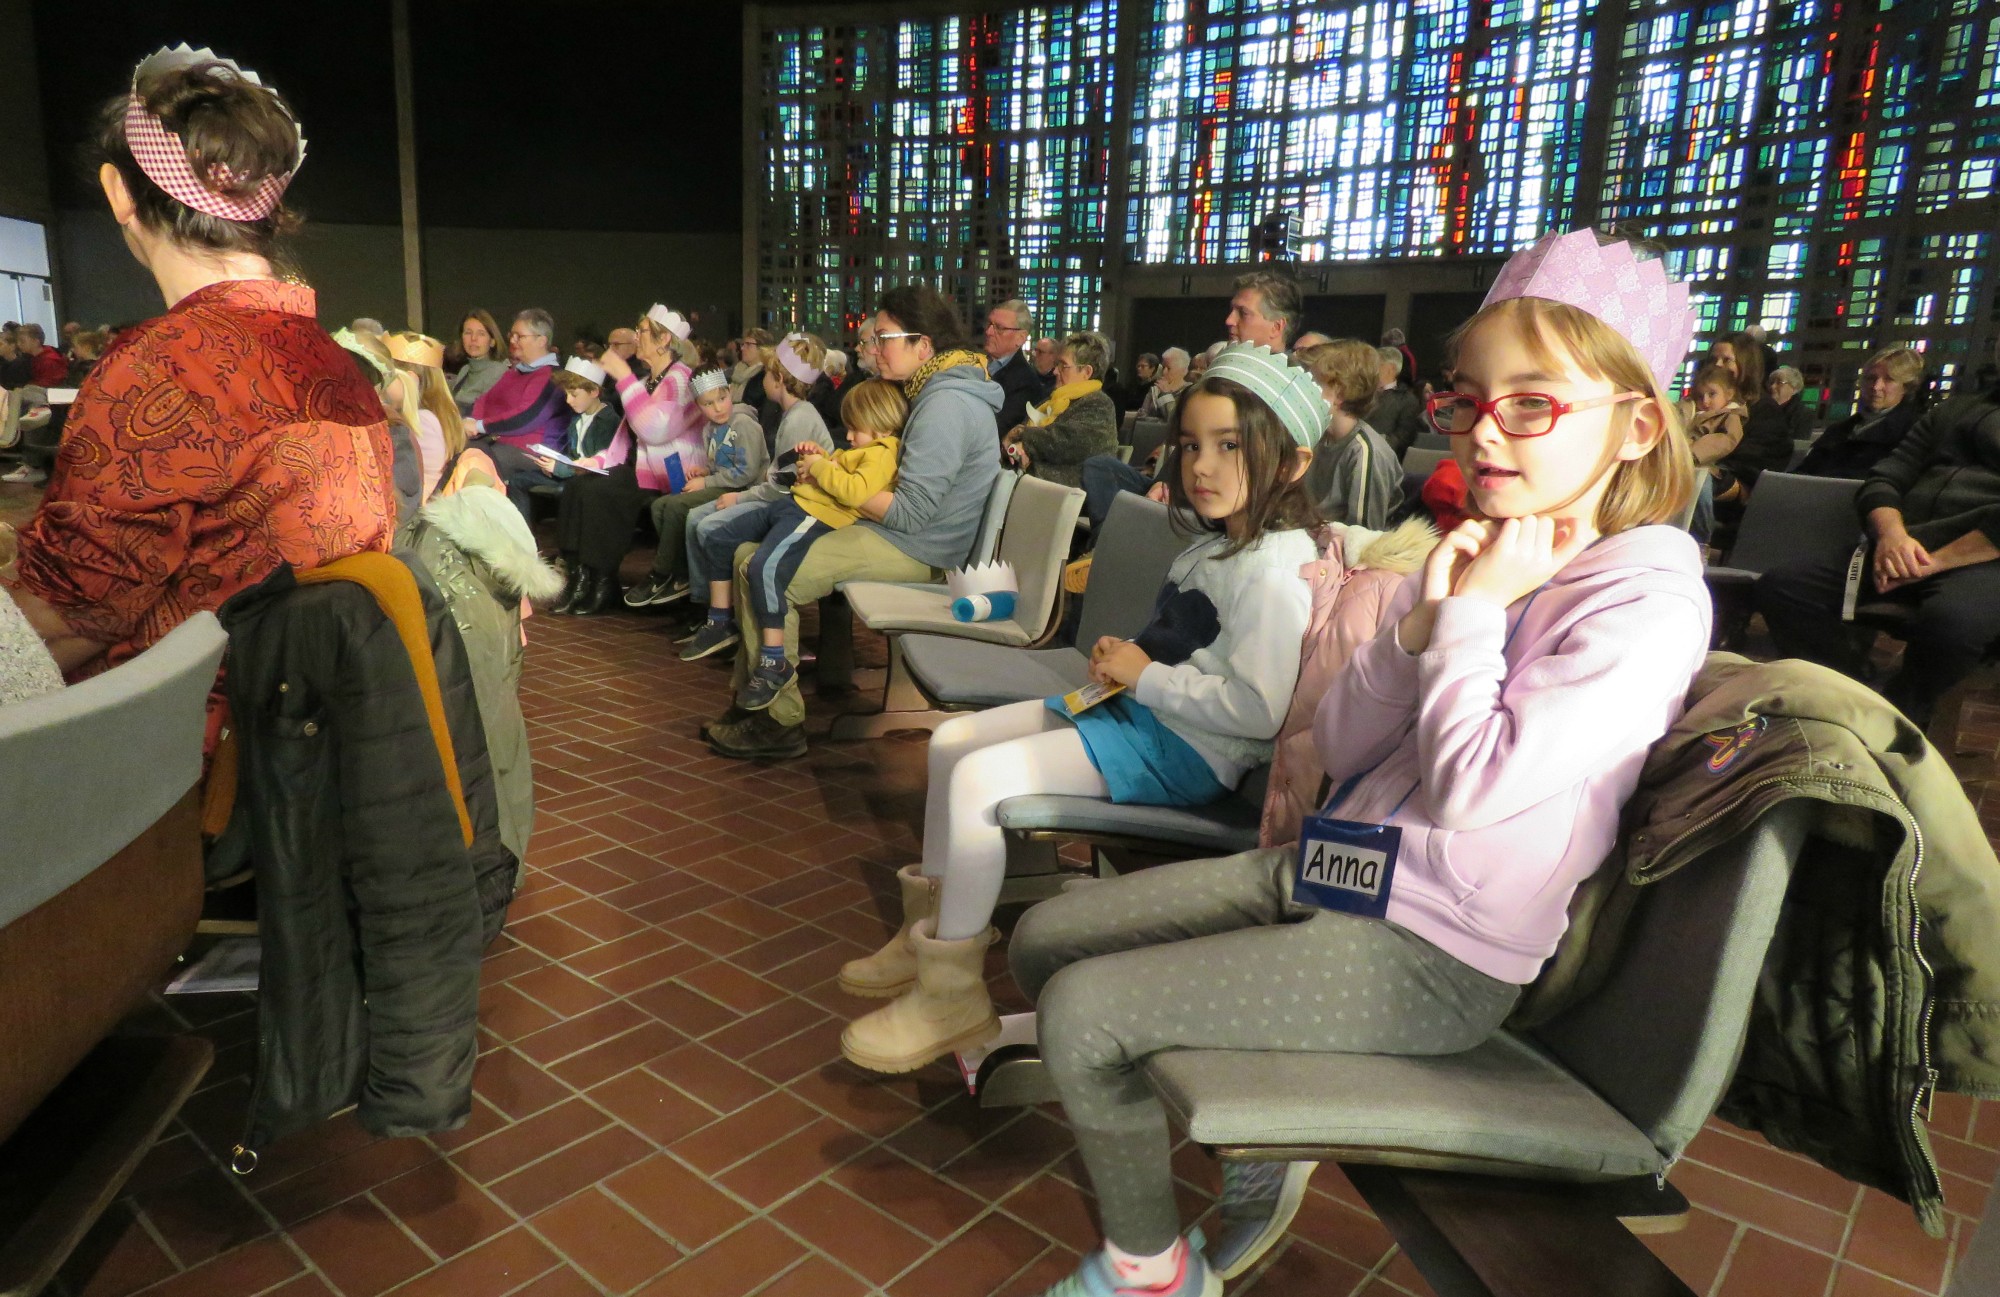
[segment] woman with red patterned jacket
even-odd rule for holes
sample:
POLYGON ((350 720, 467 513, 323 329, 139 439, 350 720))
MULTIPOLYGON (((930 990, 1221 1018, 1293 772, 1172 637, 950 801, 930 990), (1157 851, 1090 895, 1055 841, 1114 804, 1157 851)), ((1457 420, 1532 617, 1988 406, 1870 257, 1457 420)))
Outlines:
POLYGON ((314 292, 274 270, 275 241, 298 224, 280 201, 306 150, 299 127, 285 101, 231 61, 183 46, 148 57, 135 72, 130 90, 107 105, 96 134, 100 183, 130 252, 156 279, 168 311, 122 335, 91 371, 72 410, 54 472, 38 514, 22 533, 18 583, 10 592, 72 680, 108 669, 138 654, 197 611, 212 610, 285 564, 308 569, 365 550, 388 550, 395 517, 386 421, 376 393, 316 321, 314 292))

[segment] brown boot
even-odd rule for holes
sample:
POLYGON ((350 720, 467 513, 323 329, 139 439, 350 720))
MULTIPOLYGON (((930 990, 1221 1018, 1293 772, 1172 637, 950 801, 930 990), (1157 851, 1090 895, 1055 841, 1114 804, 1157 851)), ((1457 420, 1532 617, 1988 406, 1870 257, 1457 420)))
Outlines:
POLYGON ((994 938, 991 930, 975 937, 945 942, 930 935, 935 929, 935 917, 913 927, 910 940, 916 956, 916 986, 890 1004, 850 1024, 842 1036, 842 1054, 852 1062, 871 1071, 893 1074, 910 1072, 950 1053, 986 1042, 999 1033, 1000 1024, 983 977, 986 950, 994 938))
POLYGON ((914 924, 935 914, 939 887, 937 880, 924 877, 917 865, 899 869, 897 876, 901 889, 903 913, 900 928, 875 954, 848 962, 840 969, 839 984, 844 993, 865 998, 888 998, 901 995, 914 986, 916 975, 916 957, 909 941, 914 924))

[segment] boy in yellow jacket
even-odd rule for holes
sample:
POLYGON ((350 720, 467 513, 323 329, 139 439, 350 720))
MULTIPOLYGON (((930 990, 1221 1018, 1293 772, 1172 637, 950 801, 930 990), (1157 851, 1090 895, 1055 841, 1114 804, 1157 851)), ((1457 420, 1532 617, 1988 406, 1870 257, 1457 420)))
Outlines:
MULTIPOLYGON (((747 711, 767 709, 795 672, 784 656, 785 590, 815 539, 859 520, 861 504, 894 485, 907 402, 896 385, 877 379, 855 385, 843 400, 841 412, 850 448, 829 453, 815 443, 803 442, 792 449, 797 475, 788 497, 743 503, 717 516, 697 535, 710 571, 734 573, 737 547, 750 542, 759 545, 747 568, 752 615, 761 631, 761 660, 736 700, 747 711)), ((680 654, 688 662, 729 649, 739 640, 732 619, 733 581, 726 579, 710 583, 708 620, 680 654)), ((786 456, 780 456, 773 475, 784 471, 786 456)))

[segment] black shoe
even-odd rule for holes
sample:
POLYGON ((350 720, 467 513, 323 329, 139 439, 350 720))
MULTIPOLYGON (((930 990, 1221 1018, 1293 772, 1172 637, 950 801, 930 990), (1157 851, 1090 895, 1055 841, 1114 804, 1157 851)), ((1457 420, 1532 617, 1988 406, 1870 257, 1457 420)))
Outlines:
POLYGON ((719 653, 732 652, 738 647, 740 636, 734 621, 720 622, 710 618, 705 620, 695 634, 682 648, 679 659, 685 662, 693 662, 719 653))
POLYGON ((583 588, 585 571, 572 555, 565 559, 567 571, 565 586, 547 610, 553 614, 567 614, 583 588))
POLYGON ((625 607, 636 609, 662 605, 686 599, 689 593, 689 585, 684 581, 676 581, 650 573, 646 578, 626 592, 624 596, 625 607))
POLYGON ((734 727, 747 718, 751 713, 743 708, 732 703, 718 720, 702 724, 699 728, 698 735, 705 742, 710 740, 712 730, 719 727, 734 727))
POLYGON ((708 740, 711 748, 720 755, 736 759, 765 761, 793 759, 805 756, 808 751, 804 725, 783 725, 773 719, 768 712, 755 712, 733 725, 711 725, 708 740))
POLYGON ((570 615, 584 617, 600 615, 622 606, 621 591, 614 572, 590 572, 582 589, 574 603, 567 610, 570 615))

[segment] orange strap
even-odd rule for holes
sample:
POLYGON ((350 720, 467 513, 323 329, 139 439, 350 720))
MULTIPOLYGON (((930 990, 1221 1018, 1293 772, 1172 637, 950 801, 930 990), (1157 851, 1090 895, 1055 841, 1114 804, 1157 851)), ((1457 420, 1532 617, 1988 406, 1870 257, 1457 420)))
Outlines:
POLYGON ((201 831, 210 840, 220 837, 227 828, 233 813, 237 791, 239 748, 233 726, 224 729, 218 742, 209 757, 202 790, 201 831))
POLYGON ((295 573, 301 586, 347 580, 367 589, 394 626, 409 656, 466 845, 471 846, 475 834, 465 801, 454 748, 446 720, 439 680, 429 641, 421 596, 413 575, 400 560, 380 551, 368 551, 344 558, 315 569, 295 573))

